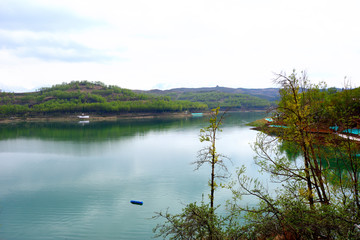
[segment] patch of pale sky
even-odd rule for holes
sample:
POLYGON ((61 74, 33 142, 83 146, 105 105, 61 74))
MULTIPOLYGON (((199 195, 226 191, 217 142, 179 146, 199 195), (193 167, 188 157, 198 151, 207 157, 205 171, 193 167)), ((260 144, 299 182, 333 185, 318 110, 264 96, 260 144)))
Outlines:
POLYGON ((34 10, 38 4, 43 9, 60 9, 73 19, 81 19, 80 24, 88 23, 88 26, 68 31, 64 28, 57 30, 47 28, 42 31, 31 29, 21 31, 16 29, 0 29, 0 35, 12 40, 0 47, 0 84, 10 86, 20 86, 31 89, 74 80, 102 81, 107 84, 112 84, 134 89, 141 89, 183 87, 223 86, 232 87, 272 87, 273 72, 297 70, 307 70, 313 80, 325 80, 329 86, 341 86, 345 75, 352 76, 353 81, 359 81, 360 73, 357 64, 360 60, 360 34, 358 25, 359 17, 356 12, 360 5, 357 1, 348 0, 342 1, 323 0, 315 1, 287 1, 281 0, 267 1, 261 0, 249 1, 227 0, 222 1, 208 0, 184 1, 153 0, 113 1, 109 0, 97 1, 76 1, 72 0, 52 1, 38 0, 34 3, 29 1, 15 1, 33 5, 34 10), (92 25, 95 20, 102 23, 92 25))

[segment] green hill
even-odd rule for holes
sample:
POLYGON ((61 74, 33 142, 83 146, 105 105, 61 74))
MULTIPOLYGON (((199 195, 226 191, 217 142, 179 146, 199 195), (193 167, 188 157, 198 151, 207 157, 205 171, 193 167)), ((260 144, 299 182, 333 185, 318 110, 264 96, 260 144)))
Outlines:
POLYGON ((166 112, 193 111, 200 111, 208 109, 207 104, 188 101, 172 100, 168 97, 164 96, 151 96, 144 94, 134 92, 128 89, 124 89, 116 86, 107 86, 101 82, 73 81, 74 82, 61 84, 48 88, 42 88, 36 92, 26 93, 14 93, 0 92, 0 117, 19 116, 32 116, 51 115, 55 116, 62 115, 66 115, 83 112, 89 113, 108 114, 114 114, 134 112, 149 112, 153 113, 166 112))
POLYGON ((250 89, 236 88, 215 87, 213 88, 180 88, 162 91, 162 90, 139 91, 137 92, 155 96, 164 96, 169 97, 173 100, 186 100, 194 102, 200 102, 204 103, 209 106, 209 108, 219 107, 224 108, 230 108, 234 110, 267 110, 270 106, 275 105, 275 100, 279 100, 279 89, 274 88, 262 89, 250 89))

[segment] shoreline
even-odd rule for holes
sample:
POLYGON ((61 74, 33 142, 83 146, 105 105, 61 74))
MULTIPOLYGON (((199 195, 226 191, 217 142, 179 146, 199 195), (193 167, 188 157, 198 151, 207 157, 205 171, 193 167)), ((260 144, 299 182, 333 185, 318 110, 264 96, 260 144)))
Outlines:
MULTIPOLYGON (((277 134, 279 130, 277 127, 271 127, 268 122, 264 119, 258 119, 248 124, 246 124, 252 128, 249 129, 253 130, 258 131, 265 133, 269 135, 273 134, 277 134)), ((329 130, 311 130, 311 129, 307 131, 310 133, 316 133, 324 135, 330 134, 331 135, 335 135, 339 137, 339 138, 346 139, 356 142, 358 144, 360 144, 360 136, 359 136, 355 134, 351 134, 347 133, 347 134, 329 130)))
POLYGON ((119 119, 145 119, 165 117, 174 118, 178 118, 191 116, 191 113, 126 113, 128 114, 110 115, 99 115, 95 114, 86 119, 78 118, 81 114, 62 116, 42 116, 20 117, 12 117, 4 119, 0 119, 0 124, 16 123, 27 122, 67 122, 90 121, 115 121, 119 119))
MULTIPOLYGON (((140 119, 163 118, 179 118, 192 117, 192 112, 167 112, 163 113, 125 113, 117 114, 101 115, 94 113, 93 115, 89 114, 85 114, 91 116, 86 119, 80 119, 79 116, 83 113, 65 115, 63 116, 28 116, 16 117, 0 118, 0 124, 18 123, 25 122, 67 122, 90 121, 115 121, 121 119, 140 119)), ((241 111, 228 111, 228 113, 235 112, 263 112, 267 110, 243 110, 241 111)), ((208 115, 211 111, 202 112, 204 116, 208 115)))

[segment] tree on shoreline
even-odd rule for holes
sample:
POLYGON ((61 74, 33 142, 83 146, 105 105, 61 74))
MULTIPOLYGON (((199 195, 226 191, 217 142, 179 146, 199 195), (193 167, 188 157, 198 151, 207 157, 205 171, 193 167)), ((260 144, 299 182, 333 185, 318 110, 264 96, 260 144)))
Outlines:
POLYGON ((216 182, 216 178, 226 178, 228 171, 224 160, 227 159, 224 155, 218 153, 216 149, 216 144, 217 134, 222 131, 221 128, 224 118, 226 112, 222 113, 219 117, 219 112, 220 108, 219 107, 212 110, 209 120, 210 125, 204 128, 200 129, 200 142, 207 142, 210 144, 205 147, 198 152, 198 160, 192 163, 196 165, 196 171, 205 164, 209 164, 211 168, 211 175, 209 183, 210 189, 210 193, 209 197, 210 201, 210 208, 213 209, 214 207, 214 199, 215 191, 218 186, 216 182), (215 171, 218 170, 218 172, 215 171))
MULTIPOLYGON (((203 202, 199 207, 196 203, 187 205, 179 215, 159 214, 159 216, 165 218, 167 222, 157 226, 154 230, 158 235, 172 239, 285 239, 289 240, 342 239, 360 239, 360 143, 351 141, 350 137, 345 139, 338 136, 342 131, 350 131, 360 127, 360 88, 338 92, 333 89, 327 90, 323 84, 312 85, 303 71, 299 76, 295 71, 291 75, 277 74, 275 82, 281 86, 280 94, 281 98, 274 112, 273 119, 278 129, 271 132, 261 132, 253 146, 256 155, 255 162, 260 168, 260 172, 269 173, 272 180, 282 185, 272 194, 258 179, 246 176, 246 170, 243 166, 237 172, 237 178, 227 186, 233 193, 233 199, 228 204, 229 215, 225 217, 217 215, 211 202, 214 198, 213 192, 216 188, 216 181, 208 181, 211 188, 210 205, 203 202), (255 197, 260 201, 256 207, 248 207, 237 204, 241 197, 248 195, 255 197), (340 129, 336 134, 329 134, 334 125, 340 129)), ((199 168, 205 163, 216 164, 218 156, 212 141, 217 136, 212 134, 212 129, 217 129, 217 119, 210 119, 210 126, 201 130, 200 141, 210 142, 210 147, 200 151, 198 163, 199 168)), ((214 170, 210 179, 215 179, 214 170)))
POLYGON ((218 153, 216 149, 216 144, 217 134, 221 132, 221 128, 224 118, 225 112, 220 115, 220 107, 212 110, 209 119, 209 124, 207 127, 200 129, 200 142, 206 142, 210 144, 198 152, 198 160, 192 163, 196 165, 195 171, 205 164, 209 164, 211 168, 211 173, 209 182, 210 190, 209 198, 210 202, 209 204, 204 203, 204 199, 199 206, 196 202, 186 205, 180 214, 171 215, 168 211, 156 213, 157 215, 153 218, 161 218, 165 219, 165 224, 158 224, 153 230, 156 235, 154 237, 166 237, 170 236, 170 239, 201 239, 218 240, 225 239, 228 234, 223 229, 230 226, 226 223, 231 220, 231 216, 225 217, 220 216, 215 213, 216 207, 214 207, 215 191, 218 186, 216 182, 216 178, 224 178, 227 173, 227 168, 224 162, 226 157, 218 153), (220 175, 219 172, 225 173, 220 175))
MULTIPOLYGON (((353 119, 346 117, 346 111, 333 111, 340 107, 332 105, 325 89, 320 87, 324 85, 314 85, 309 82, 306 73, 302 72, 299 77, 295 71, 290 75, 278 74, 275 81, 283 87, 280 91, 281 99, 273 116, 276 126, 282 126, 273 134, 260 133, 253 147, 256 154, 255 163, 260 166, 262 172, 270 173, 272 180, 281 183, 282 187, 277 190, 274 196, 256 179, 245 176, 245 168, 239 169, 237 181, 239 188, 232 186, 235 196, 252 195, 259 199, 260 203, 257 207, 253 208, 240 207, 233 204, 233 211, 246 212, 247 224, 243 227, 248 240, 258 237, 269 238, 280 237, 284 239, 359 239, 360 235, 354 224, 359 224, 359 183, 360 157, 356 157, 360 151, 360 144, 352 142, 348 139, 343 140, 333 134, 325 134, 333 122, 353 124, 353 119), (294 159, 290 159, 283 151, 285 145, 292 148, 294 159)), ((353 108, 356 103, 349 98, 347 99, 354 104, 344 108, 351 112, 357 111, 353 108)))

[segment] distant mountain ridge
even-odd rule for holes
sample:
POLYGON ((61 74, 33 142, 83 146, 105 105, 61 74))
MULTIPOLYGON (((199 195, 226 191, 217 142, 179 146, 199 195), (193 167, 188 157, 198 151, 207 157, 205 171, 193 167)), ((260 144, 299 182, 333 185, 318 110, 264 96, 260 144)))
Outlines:
POLYGON ((154 90, 133 90, 133 91, 141 93, 148 93, 158 95, 167 95, 173 93, 197 93, 216 92, 220 92, 234 94, 245 94, 257 97, 268 100, 269 101, 275 101, 280 99, 279 90, 279 88, 258 88, 260 89, 252 88, 232 88, 216 86, 216 87, 189 88, 177 88, 166 90, 152 89, 154 90))

